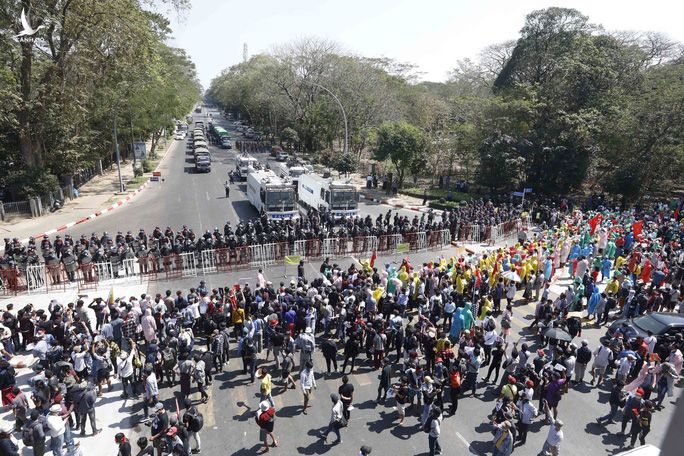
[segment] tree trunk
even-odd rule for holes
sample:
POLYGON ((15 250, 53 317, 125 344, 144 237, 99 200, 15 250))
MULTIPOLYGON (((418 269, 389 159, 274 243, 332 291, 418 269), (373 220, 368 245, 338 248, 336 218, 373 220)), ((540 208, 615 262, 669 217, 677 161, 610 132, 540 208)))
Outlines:
POLYGON ((32 51, 33 43, 21 43, 21 54, 20 81, 22 101, 18 115, 19 127, 19 146, 23 162, 30 167, 39 167, 43 166, 43 160, 40 143, 39 141, 35 141, 32 134, 31 113, 31 107, 32 51))

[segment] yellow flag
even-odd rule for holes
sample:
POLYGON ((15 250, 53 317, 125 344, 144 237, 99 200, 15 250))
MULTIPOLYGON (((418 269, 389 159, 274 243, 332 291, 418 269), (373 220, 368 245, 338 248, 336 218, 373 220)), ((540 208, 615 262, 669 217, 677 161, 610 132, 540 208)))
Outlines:
POLYGON ((113 305, 115 301, 113 286, 112 288, 111 286, 108 298, 108 303, 109 305, 113 305))
POLYGON ((409 252, 410 248, 410 244, 408 243, 401 243, 396 245, 396 253, 405 253, 409 252))
POLYGON ((301 257, 296 255, 294 256, 285 256, 284 261, 286 266, 287 265, 297 265, 300 263, 301 257))

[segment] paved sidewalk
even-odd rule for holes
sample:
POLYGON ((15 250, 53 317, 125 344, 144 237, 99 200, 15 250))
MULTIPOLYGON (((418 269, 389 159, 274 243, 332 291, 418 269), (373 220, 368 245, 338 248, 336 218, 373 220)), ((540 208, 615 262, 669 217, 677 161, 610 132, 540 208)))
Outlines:
POLYGON ((408 209, 418 211, 426 211, 429 209, 427 205, 423 205, 422 199, 400 194, 396 196, 390 196, 380 188, 366 188, 366 177, 356 173, 349 176, 343 180, 348 180, 358 188, 359 192, 364 199, 373 201, 379 203, 389 205, 398 208, 408 209))
MULTIPOLYGON (((34 218, 23 216, 12 216, 8 221, 0 223, 0 233, 3 238, 17 238, 24 242, 31 236, 56 233, 60 228, 64 229, 87 220, 107 211, 127 201, 141 190, 146 180, 127 187, 125 192, 120 193, 117 167, 115 166, 110 170, 105 171, 103 175, 93 178, 79 189, 80 197, 67 202, 64 207, 57 212, 34 218)), ((132 161, 121 163, 121 173, 122 179, 125 184, 134 178, 133 165, 132 161)), ((159 163, 163 161, 174 142, 173 138, 169 139, 163 149, 158 149, 158 154, 162 157, 159 163)), ((0 245, 0 251, 4 249, 4 245, 0 245)), ((152 174, 146 173, 145 178, 152 174)))
MULTIPOLYGON (((138 424, 140 417, 138 413, 142 406, 142 401, 133 399, 121 400, 121 382, 117 379, 112 379, 112 391, 104 387, 102 397, 97 399, 95 410, 97 425, 103 431, 97 436, 93 438, 90 424, 86 424, 87 434, 84 438, 75 433, 74 438, 79 445, 83 456, 97 455, 107 456, 116 454, 114 442, 114 435, 119 432, 123 432, 133 439, 133 444, 139 433, 149 433, 148 428, 142 427, 138 424)), ((18 296, 0 301, 3 308, 11 301, 17 310, 32 302, 36 308, 46 310, 50 300, 55 299, 64 305, 69 302, 75 302, 78 298, 78 290, 74 288, 64 292, 56 293, 18 296)), ((31 392, 27 382, 35 374, 30 367, 36 360, 31 355, 19 356, 26 362, 27 367, 16 369, 17 375, 17 384, 30 399, 31 392)), ((147 291, 148 286, 145 282, 114 286, 116 297, 125 296, 139 296, 147 291)), ((99 296, 106 300, 109 293, 109 288, 103 288, 97 291, 89 292, 87 296, 83 298, 87 305, 94 298, 99 296)), ((0 410, 0 422, 13 423, 13 415, 11 409, 3 406, 0 410)), ((22 444, 20 432, 15 434, 20 450, 20 454, 26 456, 33 455, 33 451, 22 444)), ((95 314, 91 312, 91 321, 95 321, 95 314)))

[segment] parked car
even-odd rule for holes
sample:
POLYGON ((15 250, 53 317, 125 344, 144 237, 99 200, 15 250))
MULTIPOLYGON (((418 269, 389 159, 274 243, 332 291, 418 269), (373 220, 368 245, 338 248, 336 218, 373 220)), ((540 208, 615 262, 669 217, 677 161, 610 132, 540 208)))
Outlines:
POLYGON ((609 327, 607 331, 607 336, 612 337, 615 331, 625 323, 627 326, 626 335, 628 339, 632 339, 638 336, 646 337, 649 330, 656 336, 684 334, 684 314, 664 312, 655 312, 628 319, 619 319, 614 321, 609 327))
POLYGON ((183 131, 180 131, 176 133, 175 138, 177 140, 181 140, 185 139, 186 135, 187 134, 183 131))
POLYGON ((282 150, 278 152, 277 151, 276 160, 279 161, 285 162, 287 161, 289 157, 288 153, 282 150))
POLYGON ((208 155, 200 155, 195 158, 195 172, 211 172, 211 161, 208 155))

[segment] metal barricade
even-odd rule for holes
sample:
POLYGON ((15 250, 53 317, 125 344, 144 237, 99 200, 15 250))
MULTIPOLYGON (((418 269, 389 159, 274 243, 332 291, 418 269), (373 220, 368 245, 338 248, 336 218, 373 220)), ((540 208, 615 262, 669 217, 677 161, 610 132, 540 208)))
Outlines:
POLYGON ((235 250, 230 250, 229 263, 231 268, 244 268, 249 267, 252 263, 252 255, 253 251, 250 246, 242 246, 234 249, 235 250))
POLYGON ((352 253, 357 256, 365 255, 369 255, 378 248, 378 238, 375 236, 361 236, 352 239, 352 253))
POLYGON ((216 250, 211 249, 209 250, 202 250, 200 253, 200 263, 202 270, 203 275, 205 275, 218 272, 218 268, 216 262, 216 250))
POLYGON ((195 252, 184 252, 179 255, 178 259, 176 264, 180 266, 181 272, 181 277, 193 277, 197 276, 197 263, 196 259, 195 252))
POLYGON ((114 265, 110 262, 98 262, 94 264, 94 268, 95 267, 99 282, 111 282, 115 277, 114 265))
POLYGON ((91 263, 79 265, 76 273, 78 284, 78 291, 93 290, 97 290, 99 283, 99 278, 95 264, 91 263))
POLYGON ((137 270, 138 262, 135 258, 126 258, 121 261, 121 268, 119 271, 119 277, 122 277, 126 279, 135 279, 139 274, 139 270, 137 270))
POLYGON ((451 232, 446 229, 436 232, 439 233, 439 241, 440 247, 451 245, 451 232))
POLYGON ((26 271, 26 287, 29 294, 43 288, 47 287, 46 267, 42 263, 37 265, 31 265, 27 266, 26 271))
POLYGON ((159 272, 163 273, 164 279, 176 279, 181 278, 182 274, 182 261, 178 255, 174 254, 170 255, 164 256, 161 259, 161 268, 159 272))
POLYGON ((161 262, 159 257, 151 256, 149 257, 142 257, 138 258, 139 272, 141 283, 144 279, 148 279, 149 281, 153 281, 157 280, 158 274, 161 268, 160 266, 161 262))
POLYGON ((323 238, 322 252, 322 256, 332 258, 336 258, 337 256, 339 240, 338 238, 323 238))
POLYGON ((262 245, 252 245, 248 246, 249 258, 250 259, 248 264, 253 267, 257 267, 263 264, 264 258, 264 250, 262 245))
POLYGON ((214 262, 217 272, 226 272, 232 270, 231 263, 231 254, 234 252, 227 248, 223 248, 221 249, 216 249, 214 256, 214 262))
POLYGON ((317 259, 322 257, 321 242, 319 239, 309 239, 311 240, 306 240, 305 255, 307 259, 317 259))
POLYGON ((46 284, 46 290, 47 292, 59 290, 65 290, 68 283, 75 282, 77 281, 78 272, 78 268, 71 270, 66 270, 62 263, 45 265, 46 277, 47 277, 46 284))
POLYGON ((19 287, 19 276, 18 271, 14 268, 10 269, 0 269, 0 296, 5 296, 16 295, 19 287))
POLYGON ((408 233, 404 235, 404 243, 409 243, 409 250, 412 252, 416 252, 425 251, 427 248, 427 238, 425 232, 418 232, 414 233, 408 233))
POLYGON ((261 245, 259 262, 259 266, 272 265, 276 263, 276 249, 278 244, 272 243, 268 243, 270 244, 265 244, 261 245))
POLYGON ((302 258, 309 258, 307 257, 306 246, 306 240, 295 240, 293 246, 293 255, 298 256, 302 258))

